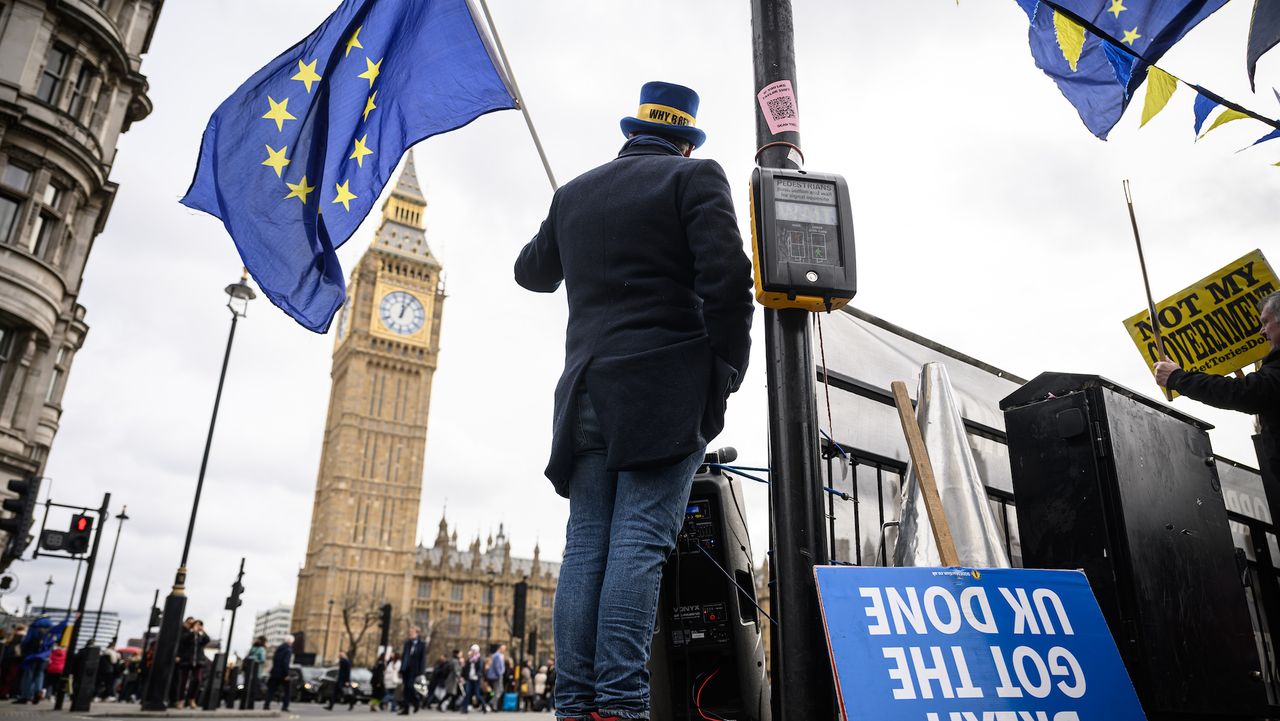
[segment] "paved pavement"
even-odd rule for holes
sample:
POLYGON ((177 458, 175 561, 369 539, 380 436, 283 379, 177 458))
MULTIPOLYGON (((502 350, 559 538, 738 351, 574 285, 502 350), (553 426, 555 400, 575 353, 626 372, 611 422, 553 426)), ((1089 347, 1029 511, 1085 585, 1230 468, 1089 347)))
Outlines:
MULTIPOLYGON (((28 721, 51 721, 66 719, 85 719, 89 721, 106 721, 114 719, 158 718, 203 719, 275 718, 291 721, 395 721, 401 717, 385 712, 379 713, 370 712, 367 706, 358 705, 351 712, 342 706, 335 707, 334 711, 327 711, 322 704, 300 703, 291 704, 288 713, 280 713, 274 706, 270 712, 230 711, 225 709, 213 712, 195 711, 171 711, 161 714, 140 712, 138 704, 109 703, 95 703, 88 713, 71 713, 67 711, 53 711, 51 704, 21 705, 0 701, 0 718, 28 721)), ((455 712, 442 712, 427 710, 409 716, 406 721, 439 721, 443 719, 476 719, 479 712, 473 709, 471 714, 465 715, 455 712)), ((552 721, 554 715, 550 713, 508 713, 495 716, 483 715, 485 719, 519 721, 552 721)), ((64 709, 70 707, 68 699, 64 709)))

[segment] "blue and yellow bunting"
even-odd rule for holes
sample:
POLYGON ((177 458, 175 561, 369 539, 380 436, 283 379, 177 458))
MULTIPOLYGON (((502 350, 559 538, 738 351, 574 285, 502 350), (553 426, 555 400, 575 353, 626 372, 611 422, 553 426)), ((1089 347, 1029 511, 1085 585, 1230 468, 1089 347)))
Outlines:
POLYGON ((334 251, 350 237, 373 206, 407 148, 425 138, 459 128, 487 112, 517 107, 466 0, 345 0, 317 30, 257 72, 217 108, 205 129, 194 179, 182 203, 222 219, 246 267, 266 296, 303 326, 324 333, 345 299, 345 280, 334 251))

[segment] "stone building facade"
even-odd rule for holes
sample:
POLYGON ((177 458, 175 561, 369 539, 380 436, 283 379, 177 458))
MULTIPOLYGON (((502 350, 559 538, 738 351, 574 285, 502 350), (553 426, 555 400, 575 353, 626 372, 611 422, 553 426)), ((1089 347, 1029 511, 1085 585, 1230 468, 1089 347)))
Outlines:
MULTIPOLYGON (((94 240, 105 226, 118 187, 110 178, 119 136, 152 112, 147 81, 141 72, 142 55, 146 53, 164 0, 0 0, 0 480, 41 475, 59 425, 63 390, 72 365, 88 331, 85 308, 78 303, 81 280, 94 240)), ((0 569, 12 559, 2 558, 0 569)))
POLYGON ((498 643, 508 643, 511 658, 519 658, 521 652, 537 666, 554 656, 552 612, 560 564, 542 560, 537 545, 531 559, 511 556, 510 542, 500 524, 497 536, 488 536, 482 549, 478 535, 465 550, 458 546, 457 531, 450 532, 446 519, 441 518, 433 545, 418 547, 414 577, 413 621, 427 638, 429 658, 434 659, 455 649, 465 650, 476 643, 486 652, 498 643), (525 637, 516 640, 510 626, 513 616, 515 585, 522 580, 527 582, 525 637))
POLYGON ((348 286, 348 299, 338 318, 332 367, 330 397, 304 567, 299 572, 291 627, 304 635, 306 652, 315 652, 318 663, 335 662, 339 650, 347 650, 354 663, 372 664, 379 638, 377 625, 380 606, 389 603, 393 609, 393 629, 402 629, 410 614, 430 393, 439 350, 439 334, 445 296, 440 277, 441 267, 427 244, 423 216, 426 206, 411 155, 382 210, 382 220, 373 242, 354 269, 348 286))

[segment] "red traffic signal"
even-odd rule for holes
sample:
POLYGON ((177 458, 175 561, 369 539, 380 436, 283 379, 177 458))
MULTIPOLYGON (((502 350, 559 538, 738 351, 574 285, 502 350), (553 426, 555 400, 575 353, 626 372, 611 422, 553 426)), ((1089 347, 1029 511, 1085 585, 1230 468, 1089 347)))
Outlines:
POLYGON ((72 519, 65 546, 68 552, 76 555, 86 553, 89 548, 93 525, 93 517, 83 514, 76 514, 72 519))

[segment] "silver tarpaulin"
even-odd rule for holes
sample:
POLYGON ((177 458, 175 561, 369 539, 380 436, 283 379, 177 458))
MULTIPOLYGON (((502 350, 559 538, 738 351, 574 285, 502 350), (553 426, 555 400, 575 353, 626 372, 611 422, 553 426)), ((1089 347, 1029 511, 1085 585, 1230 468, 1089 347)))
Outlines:
MULTIPOLYGON (((986 568, 1008 568, 1010 564, 968 441, 967 435, 945 366, 937 361, 924 364, 917 394, 916 419, 927 447, 945 514, 954 538, 960 564, 967 567, 986 568)), ((914 467, 910 465, 902 493, 902 511, 898 537, 893 556, 893 566, 940 566, 941 562, 914 467)))

